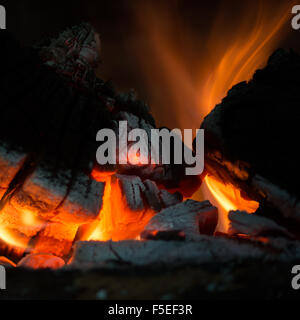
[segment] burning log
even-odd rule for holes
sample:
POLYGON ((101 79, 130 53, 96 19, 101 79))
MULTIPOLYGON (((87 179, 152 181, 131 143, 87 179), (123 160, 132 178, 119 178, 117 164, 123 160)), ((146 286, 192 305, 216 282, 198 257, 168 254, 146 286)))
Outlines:
POLYGON ((147 239, 153 232, 162 232, 179 231, 183 232, 187 240, 197 240, 201 234, 213 235, 218 221, 218 215, 217 208, 213 207, 208 201, 200 202, 192 200, 187 200, 182 203, 169 207, 163 210, 154 216, 149 222, 141 236, 143 239, 147 239))
POLYGON ((178 193, 172 194, 165 190, 160 192, 155 182, 148 180, 144 182, 139 177, 135 176, 116 174, 117 175, 108 176, 105 181, 104 204, 97 220, 90 224, 84 225, 79 229, 76 240, 88 239, 109 240, 111 239, 115 241, 129 239, 134 239, 138 237, 152 217, 163 208, 182 201, 182 195, 178 193))
MULTIPOLYGON (((156 128, 144 120, 129 112, 122 111, 116 114, 113 123, 113 128, 118 140, 116 144, 117 150, 116 155, 118 160, 116 165, 102 165, 96 164, 93 173, 95 178, 101 180, 103 176, 108 173, 115 174, 113 173, 138 176, 143 180, 147 180, 148 179, 154 181, 163 188, 175 191, 180 191, 186 197, 192 196, 198 189, 201 183, 201 179, 197 176, 187 176, 185 173, 186 165, 177 165, 171 162, 168 166, 159 162, 154 164, 151 163, 151 130, 156 128), (144 145, 147 145, 149 152, 145 155, 135 156, 131 159, 127 152, 134 143, 129 141, 125 146, 119 141, 124 138, 126 143, 128 134, 132 129, 143 129, 147 135, 144 139, 144 145), (123 152, 127 156, 128 164, 119 164, 119 154, 123 152), (117 121, 126 121, 127 125, 126 126, 127 130, 119 127, 117 121), (135 164, 131 163, 133 159, 140 163, 135 164), (141 163, 141 159, 146 161, 148 164, 141 163)), ((160 149, 164 148, 161 141, 160 144, 160 149)))
POLYGON ((300 120, 299 103, 299 80, 300 56, 292 51, 277 50, 269 59, 267 66, 261 70, 257 70, 252 79, 248 83, 244 82, 233 87, 222 101, 204 120, 201 126, 205 130, 206 140, 205 164, 208 175, 212 175, 225 185, 233 185, 240 190, 243 198, 258 201, 260 205, 259 214, 264 214, 268 211, 268 216, 289 229, 293 225, 297 224, 299 233, 300 212, 299 197, 299 178, 294 175, 298 171, 299 155, 294 152, 295 148, 294 137, 298 136, 298 124, 300 120))
POLYGON ((117 94, 109 83, 103 81, 96 76, 95 69, 99 61, 100 51, 100 41, 99 36, 90 24, 85 23, 68 29, 55 38, 42 40, 39 44, 29 50, 20 47, 7 31, 1 33, 1 74, 0 83, 2 87, 1 98, 1 113, 3 124, 0 129, 0 235, 8 246, 15 247, 22 251, 21 256, 26 250, 32 253, 52 253, 61 257, 66 257, 74 241, 83 236, 101 239, 131 239, 137 237, 154 214, 183 200, 179 192, 171 193, 164 189, 180 190, 182 182, 186 187, 181 190, 185 195, 193 193, 199 186, 201 180, 197 177, 185 177, 184 167, 176 165, 118 166, 108 168, 95 165, 95 156, 97 148, 96 134, 100 128, 116 128, 117 121, 125 119, 128 123, 128 129, 141 128, 148 132, 155 127, 155 123, 147 105, 137 99, 135 93, 117 94), (117 229, 111 230, 113 220, 117 229))

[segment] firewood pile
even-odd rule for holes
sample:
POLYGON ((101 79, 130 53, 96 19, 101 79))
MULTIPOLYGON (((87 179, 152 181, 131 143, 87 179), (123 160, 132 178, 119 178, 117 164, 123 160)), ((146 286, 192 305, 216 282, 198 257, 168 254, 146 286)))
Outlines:
MULTIPOLYGON (((100 165, 95 163, 97 144, 95 139, 97 131, 102 128, 111 128, 117 132, 116 121, 127 120, 129 129, 141 128, 147 131, 157 127, 146 104, 138 100, 133 92, 122 94, 116 93, 111 84, 100 80, 94 73, 100 59, 100 39, 94 29, 87 23, 67 30, 55 38, 45 39, 31 49, 21 48, 6 32, 1 32, 1 77, 0 181, 0 263, 12 268, 12 275, 18 277, 16 272, 29 272, 25 269, 53 268, 72 275, 80 270, 90 270, 91 274, 97 270, 109 279, 108 271, 129 273, 137 269, 135 277, 140 277, 141 269, 156 272, 190 267, 193 278, 206 266, 231 264, 233 274, 242 264, 259 262, 267 265, 275 262, 284 265, 300 260, 299 231, 299 182, 297 171, 299 156, 296 151, 297 124, 300 120, 298 104, 298 73, 300 58, 296 53, 279 50, 270 57, 268 64, 263 70, 258 70, 251 81, 236 85, 205 119, 201 127, 205 129, 205 172, 201 177, 184 175, 184 165, 100 165), (241 191, 241 196, 259 202, 259 209, 253 214, 238 210, 229 212, 230 227, 227 234, 217 232, 219 210, 209 202, 192 200, 191 196, 200 186, 205 174, 213 176, 224 184, 232 184, 241 191), (95 236, 99 230, 99 224, 102 228, 100 239, 95 236)), ((58 271, 51 271, 54 278, 59 276, 58 271)), ((109 281, 106 289, 111 291, 112 285, 109 281)))

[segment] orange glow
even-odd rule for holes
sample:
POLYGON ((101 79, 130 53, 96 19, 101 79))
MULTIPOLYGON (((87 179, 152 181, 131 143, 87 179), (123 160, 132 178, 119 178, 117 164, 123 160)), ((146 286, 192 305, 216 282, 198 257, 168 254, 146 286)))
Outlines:
POLYGON ((38 232, 38 230, 42 228, 45 222, 39 218, 33 213, 25 209, 20 212, 15 209, 5 207, 1 212, 0 217, 0 239, 12 246, 19 249, 30 249, 29 241, 32 236, 38 232))
MULTIPOLYGON (((230 11, 227 2, 216 9, 212 24, 207 21, 206 30, 195 35, 189 28, 187 21, 181 20, 181 14, 175 9, 165 8, 160 4, 156 6, 143 4, 136 9, 138 22, 141 28, 143 37, 147 39, 147 45, 143 57, 152 57, 146 61, 141 61, 147 85, 152 93, 151 105, 156 119, 163 125, 181 128, 198 128, 204 118, 234 85, 242 81, 248 81, 252 76, 255 70, 263 66, 272 52, 278 47, 281 39, 291 30, 290 25, 291 9, 293 1, 279 4, 272 1, 243 1, 239 8, 237 2, 230 11)), ((208 199, 220 208, 220 221, 219 230, 226 231, 228 224, 227 211, 239 209, 253 212, 257 206, 256 202, 242 199, 238 190, 231 185, 224 185, 208 176, 203 183, 202 191, 195 194, 193 198, 197 200, 208 199)))
POLYGON ((220 6, 216 6, 212 19, 208 21, 203 30, 197 30, 185 20, 176 6, 169 5, 162 2, 152 3, 141 2, 132 9, 136 14, 136 19, 141 32, 132 39, 128 39, 128 45, 133 46, 138 42, 141 46, 136 59, 140 64, 146 86, 151 94, 149 102, 159 126, 168 126, 172 128, 198 128, 202 120, 226 94, 231 87, 241 81, 246 81, 250 79, 256 69, 263 66, 272 52, 279 46, 280 42, 291 29, 290 22, 292 5, 294 1, 283 3, 265 0, 247 1, 235 3, 232 9, 225 0, 220 6))
POLYGON ((115 241, 130 239, 134 239, 138 237, 155 213, 152 209, 147 209, 136 211, 131 209, 127 206, 127 202, 120 186, 120 181, 115 177, 107 179, 103 202, 103 207, 100 212, 97 225, 93 224, 93 228, 94 230, 88 238, 88 240, 98 240, 105 241, 111 239, 115 241))
POLYGON ((288 20, 290 16, 290 5, 287 9, 280 8, 273 19, 269 19, 265 12, 268 8, 261 7, 258 12, 256 22, 251 30, 243 30, 243 24, 233 36, 234 40, 232 44, 225 50, 219 60, 216 64, 214 70, 210 75, 205 82, 202 93, 199 99, 204 111, 207 113, 224 97, 229 89, 236 84, 242 81, 246 81, 250 79, 256 69, 263 66, 269 56, 276 47, 282 32, 282 28, 288 20))
MULTIPOLYGON (((215 13, 211 24, 206 26, 202 36, 189 29, 187 21, 181 21, 178 13, 162 9, 163 1, 153 3, 142 1, 134 5, 140 32, 125 41, 134 48, 138 45, 136 63, 140 62, 145 84, 151 93, 150 101, 155 119, 159 121, 158 126, 184 129, 188 128, 197 129, 205 116, 226 94, 231 87, 241 81, 249 80, 257 68, 262 67, 273 50, 277 48, 286 31, 292 27, 284 28, 288 22, 293 1, 283 4, 278 4, 273 1, 243 1, 243 9, 233 10, 225 6, 215 13), (233 18, 239 21, 232 22, 233 18)), ((20 248, 33 253, 51 253, 63 257, 69 253, 75 237, 82 240, 111 240, 139 239, 140 233, 155 213, 153 210, 147 209, 135 211, 129 208, 119 181, 115 175, 115 167, 109 172, 101 172, 95 168, 92 173, 94 180, 106 182, 104 193, 103 206, 95 220, 89 224, 81 225, 79 221, 74 221, 68 212, 63 216, 66 221, 45 221, 28 210, 19 212, 10 206, 4 207, 0 213, 0 238, 10 246, 20 248)), ((258 203, 254 201, 249 201, 242 198, 238 189, 229 184, 225 185, 210 176, 206 176, 202 189, 202 198, 208 199, 219 208, 220 217, 218 229, 226 232, 228 225, 228 210, 245 210, 251 213, 257 209, 258 203)), ((141 155, 132 155, 131 162, 141 165, 141 155)), ((198 195, 194 195, 193 199, 199 199, 198 195)))
POLYGON ((28 210, 23 210, 21 214, 21 220, 25 227, 26 226, 31 227, 31 226, 40 227, 44 224, 44 221, 38 218, 35 214, 28 210))
POLYGON ((216 201, 218 205, 220 215, 219 216, 220 219, 218 229, 224 232, 228 230, 229 223, 228 216, 228 212, 232 210, 236 210, 247 211, 248 213, 252 213, 256 211, 259 205, 259 203, 255 201, 245 200, 240 194, 240 190, 232 185, 230 184, 224 184, 218 180, 211 176, 207 175, 204 180, 207 187, 209 191, 214 198, 212 202, 216 201))
POLYGON ((135 154, 131 152, 130 155, 128 153, 127 159, 129 164, 134 165, 142 166, 142 165, 150 163, 148 155, 147 156, 141 153, 140 150, 135 154))
POLYGON ((11 246, 18 248, 22 248, 23 249, 27 247, 29 239, 24 236, 22 236, 19 232, 11 230, 7 228, 0 226, 0 239, 11 246))

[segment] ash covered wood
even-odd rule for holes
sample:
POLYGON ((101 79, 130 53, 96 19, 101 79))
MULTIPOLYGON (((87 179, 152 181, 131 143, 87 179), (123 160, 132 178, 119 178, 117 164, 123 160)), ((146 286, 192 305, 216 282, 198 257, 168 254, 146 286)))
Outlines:
POLYGON ((122 191, 125 196, 129 209, 133 210, 135 211, 144 209, 144 205, 143 201, 142 194, 145 190, 145 187, 140 178, 141 177, 133 176, 120 175, 116 175, 112 177, 112 184, 120 182, 122 191))
MULTIPOLYGON (((0 40, 3 45, 0 64, 2 72, 0 78, 1 90, 1 115, 3 123, 0 129, 0 185, 1 207, 3 211, 19 213, 26 210, 42 219, 76 224, 87 223, 96 217, 102 205, 104 183, 94 181, 90 173, 105 170, 94 165, 97 147, 96 134, 100 128, 114 128, 118 120, 127 120, 129 124, 128 129, 141 128, 148 132, 156 126, 147 105, 138 99, 134 93, 117 94, 111 85, 96 77, 95 70, 99 56, 99 37, 91 25, 85 23, 68 29, 56 38, 43 40, 33 48, 27 49, 20 47, 7 31, 1 32, 0 40)), ((189 179, 190 192, 194 191, 200 184, 198 177, 185 178, 183 166, 127 166, 115 168, 115 174, 140 176, 126 179, 121 182, 128 207, 133 210, 138 210, 146 206, 158 211, 181 201, 181 195, 157 190, 163 188, 180 188, 180 183, 189 179), (148 178, 153 180, 144 182, 148 178)), ((45 229, 39 227, 26 236, 33 236, 45 229)))
POLYGON ((249 241, 239 241, 220 237, 200 236, 197 241, 193 242, 187 241, 142 241, 130 240, 115 242, 76 242, 74 253, 70 267, 73 268, 95 267, 109 262, 124 263, 140 266, 143 265, 150 265, 154 266, 158 264, 168 266, 197 265, 207 263, 216 263, 230 261, 258 259, 261 261, 289 261, 300 258, 300 247, 298 242, 280 238, 273 240, 267 244, 257 238, 257 242, 249 241))
POLYGON ((125 196, 128 207, 133 210, 141 210, 145 208, 144 202, 146 202, 148 207, 152 209, 157 212, 161 211, 161 209, 171 206, 178 203, 182 201, 182 195, 178 192, 173 194, 165 190, 159 190, 155 182, 150 180, 146 180, 142 182, 141 178, 137 176, 121 175, 119 174, 112 177, 112 183, 116 183, 116 180, 120 182, 122 191, 125 196))
POLYGON ((187 200, 183 202, 165 209, 154 216, 149 222, 145 228, 145 233, 142 233, 142 238, 147 238, 148 232, 161 231, 182 231, 184 234, 187 240, 197 240, 201 234, 213 234, 215 230, 218 220, 218 213, 217 208, 213 207, 208 201, 200 202, 192 200, 187 200))
POLYGON ((282 227, 272 220, 268 219, 268 218, 253 214, 250 214, 246 212, 236 211, 230 211, 229 216, 230 224, 228 232, 230 234, 245 234, 251 236, 261 236, 265 235, 266 236, 270 235, 274 236, 275 235, 282 236, 293 237, 291 233, 288 232, 286 228, 282 227))
POLYGON ((150 180, 145 180, 144 183, 145 189, 144 193, 147 200, 149 204, 152 209, 158 212, 165 208, 169 207, 181 202, 183 198, 182 194, 178 192, 173 193, 173 194, 164 189, 160 190, 157 186, 156 183, 150 180))
POLYGON ((222 181, 231 183, 242 190, 242 194, 263 204, 274 210, 273 217, 277 216, 280 225, 286 218, 299 221, 300 210, 299 199, 300 180, 298 175, 299 153, 295 152, 295 139, 298 135, 298 127, 300 119, 299 98, 300 100, 299 85, 300 56, 294 52, 280 49, 269 58, 266 68, 256 71, 252 79, 248 82, 243 82, 233 87, 222 101, 204 120, 201 126, 205 131, 206 142, 205 147, 205 163, 207 172, 222 181), (281 220, 277 212, 277 211, 281 214, 281 220))

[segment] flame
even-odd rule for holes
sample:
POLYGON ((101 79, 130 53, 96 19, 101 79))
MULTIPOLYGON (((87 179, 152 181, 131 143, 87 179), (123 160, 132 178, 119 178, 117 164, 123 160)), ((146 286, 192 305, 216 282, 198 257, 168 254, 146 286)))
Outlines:
POLYGON ((265 8, 261 2, 257 12, 255 23, 251 29, 243 30, 243 25, 239 26, 240 30, 233 35, 234 40, 231 46, 226 49, 214 68, 214 70, 207 79, 203 88, 202 94, 200 98, 200 102, 206 112, 210 111, 225 95, 228 90, 234 85, 242 81, 250 80, 255 70, 263 66, 269 56, 276 47, 279 40, 282 36, 284 32, 283 27, 290 18, 290 5, 286 8, 277 8, 276 12, 271 8, 265 8), (268 12, 274 13, 273 19, 269 17, 268 12))
MULTIPOLYGON (((214 15, 211 20, 207 20, 203 30, 195 29, 177 8, 176 1, 169 4, 160 2, 155 4, 142 2, 133 8, 140 33, 134 35, 133 39, 127 39, 129 46, 135 47, 138 42, 140 49, 134 59, 140 63, 144 81, 150 94, 149 101, 155 118, 160 126, 168 126, 172 128, 198 128, 202 118, 223 98, 232 86, 241 81, 249 80, 256 69, 263 66, 269 56, 278 46, 281 40, 291 28, 289 22, 293 0, 289 3, 275 3, 271 1, 244 1, 240 4, 234 2, 234 7, 228 7, 229 3, 223 1, 220 7, 215 8, 214 15)), ((205 19, 205 15, 199 10, 199 17, 205 19)))
POLYGON ((205 181, 205 185, 208 189, 210 193, 214 198, 212 200, 213 203, 218 206, 219 210, 219 218, 218 231, 227 231, 229 226, 228 212, 232 210, 236 210, 247 211, 248 213, 252 213, 256 211, 259 207, 259 203, 255 201, 247 200, 242 197, 239 189, 235 187, 231 184, 225 184, 216 179, 212 176, 207 175, 204 180, 205 181))
MULTIPOLYGON (((136 10, 138 22, 144 36, 147 40, 143 57, 152 57, 146 61, 141 59, 147 86, 152 94, 151 104, 156 118, 164 125, 182 128, 198 128, 204 116, 210 112, 215 105, 219 103, 233 85, 251 78, 255 70, 263 66, 270 55, 278 46, 281 40, 290 29, 289 19, 293 1, 289 3, 274 3, 274 1, 243 1, 240 8, 236 2, 231 11, 228 2, 224 2, 216 13, 212 24, 207 23, 205 32, 196 35, 189 29, 188 22, 180 19, 181 15, 175 9, 144 4, 136 10)), ((211 177, 206 177, 200 192, 196 193, 193 198, 198 200, 203 199, 203 194, 221 210, 219 230, 226 231, 228 226, 228 211, 238 209, 253 212, 258 207, 258 203, 241 198, 239 190, 228 184, 224 185, 211 177)))
POLYGON ((109 177, 106 181, 105 190, 103 200, 103 205, 98 218, 98 222, 93 222, 89 232, 89 236, 86 232, 84 236, 89 240, 99 240, 103 241, 110 240, 116 241, 130 239, 136 239, 156 212, 150 209, 134 210, 128 208, 127 203, 118 179, 114 177, 109 177))
MULTIPOLYGON (((202 119, 226 94, 229 89, 238 82, 250 79, 254 71, 265 64, 267 58, 278 45, 285 32, 284 27, 289 19, 293 0, 289 3, 279 4, 272 1, 243 1, 241 5, 236 3, 234 8, 220 7, 220 12, 215 10, 213 19, 207 19, 207 24, 202 34, 196 33, 182 17, 180 10, 176 11, 174 1, 170 2, 174 7, 168 9, 169 2, 138 2, 134 7, 140 32, 133 37, 126 39, 130 48, 135 48, 138 42, 139 48, 133 54, 138 53, 135 62, 140 62, 144 75, 145 84, 151 94, 149 103, 153 108, 154 117, 160 121, 159 125, 183 129, 188 128, 197 129, 202 119)), ((13 247, 32 250, 33 253, 49 252, 65 254, 69 252, 73 239, 78 235, 81 240, 109 240, 138 239, 140 233, 154 214, 151 209, 134 211, 128 208, 118 180, 113 177, 114 172, 104 173, 93 171, 93 178, 106 183, 102 209, 95 221, 87 225, 78 226, 70 222, 70 227, 57 222, 46 224, 31 212, 7 212, 5 207, 0 213, 0 239, 13 247), (34 242, 35 247, 31 248, 31 239, 37 237, 34 242)), ((194 198, 198 199, 209 192, 209 197, 212 202, 217 204, 221 212, 219 230, 226 230, 228 226, 227 214, 229 210, 245 210, 249 212, 255 211, 258 205, 255 201, 244 200, 241 196, 239 190, 228 184, 224 185, 212 177, 206 176, 201 197, 198 193, 194 198)), ((131 160, 137 164, 141 165, 141 155, 135 154, 131 160)))

